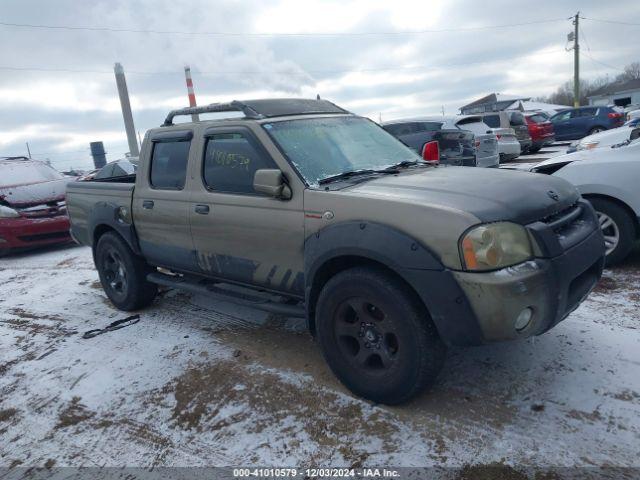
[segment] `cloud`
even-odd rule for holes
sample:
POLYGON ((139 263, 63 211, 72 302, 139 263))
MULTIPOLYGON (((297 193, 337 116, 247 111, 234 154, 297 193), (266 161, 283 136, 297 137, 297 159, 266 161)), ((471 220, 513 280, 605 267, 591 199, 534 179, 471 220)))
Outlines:
MULTIPOLYGON (((523 9, 511 1, 477 2, 470 0, 445 1, 331 0, 218 1, 198 0, 56 0, 3 0, 3 21, 18 23, 114 27, 138 30, 245 33, 354 33, 348 36, 203 35, 49 30, 0 27, 3 54, 0 66, 93 71, 87 73, 3 70, 0 76, 0 154, 24 154, 27 140, 33 152, 50 154, 54 165, 90 165, 88 141, 103 140, 112 160, 128 150, 112 70, 115 61, 124 64, 137 128, 141 133, 160 124, 168 110, 187 105, 182 66, 191 64, 199 104, 247 98, 295 96, 315 97, 317 93, 359 114, 385 119, 440 112, 455 113, 460 106, 491 91, 536 96, 548 94, 573 75, 572 54, 564 51, 566 35, 572 27, 568 17, 580 9, 586 17, 640 22, 640 14, 633 0, 612 3, 598 1, 536 2, 536 9, 523 9), (360 35, 365 32, 405 32, 420 30, 442 30, 438 32, 415 34, 360 35), (521 24, 550 19, 556 21, 509 27, 485 28, 490 25, 521 24)), ((639 58, 636 45, 624 40, 636 36, 639 29, 583 20, 581 65, 583 77, 618 73, 589 58, 620 67, 639 58)))

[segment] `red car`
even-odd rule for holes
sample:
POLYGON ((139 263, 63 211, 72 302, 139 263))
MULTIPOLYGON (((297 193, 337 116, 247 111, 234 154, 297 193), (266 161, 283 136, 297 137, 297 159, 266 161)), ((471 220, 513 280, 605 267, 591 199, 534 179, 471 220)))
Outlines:
POLYGON ((66 209, 65 196, 66 184, 70 180, 44 163, 22 157, 0 158, 0 255, 13 250, 57 243, 65 243, 71 241, 69 231, 70 225, 66 209))
POLYGON ((549 117, 543 113, 531 113, 529 114, 525 114, 526 121, 532 141, 532 145, 529 150, 530 152, 534 153, 538 151, 543 147, 552 144, 555 140, 555 134, 553 124, 549 121, 549 117))

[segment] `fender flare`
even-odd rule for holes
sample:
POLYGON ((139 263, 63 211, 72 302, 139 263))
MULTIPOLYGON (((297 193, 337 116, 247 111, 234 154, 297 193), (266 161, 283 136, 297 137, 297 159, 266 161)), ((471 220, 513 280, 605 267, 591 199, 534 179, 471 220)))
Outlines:
POLYGON ((332 260, 342 257, 356 256, 381 264, 398 276, 414 291, 427 309, 441 337, 447 344, 470 345, 482 343, 482 333, 472 308, 450 270, 446 269, 436 254, 411 236, 394 228, 385 225, 363 221, 350 221, 328 226, 306 238, 304 251, 305 263, 305 299, 308 327, 313 335, 315 326, 315 304, 321 285, 315 280, 323 266, 332 260))
POLYGON ((362 256, 383 264, 396 271, 406 268, 429 270, 443 270, 444 267, 436 255, 414 238, 394 228, 377 223, 361 221, 349 221, 327 226, 305 239, 304 254, 305 288, 312 284, 315 276, 322 265, 333 258, 341 256, 362 256))
POLYGON ((105 226, 115 231, 121 236, 136 255, 140 255, 140 250, 136 233, 133 224, 125 222, 118 214, 120 206, 116 204, 102 201, 95 204, 90 213, 88 220, 89 233, 91 231, 91 240, 94 251, 96 246, 94 241, 96 232, 101 226, 105 226))

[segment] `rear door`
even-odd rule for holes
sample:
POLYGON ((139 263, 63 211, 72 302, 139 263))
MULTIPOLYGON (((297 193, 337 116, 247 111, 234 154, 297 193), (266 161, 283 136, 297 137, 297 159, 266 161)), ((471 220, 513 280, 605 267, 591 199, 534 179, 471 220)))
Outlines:
POLYGON ((146 141, 142 156, 145 160, 138 172, 132 207, 135 225, 141 250, 145 258, 152 264, 184 271, 196 271, 197 265, 190 231, 189 218, 190 195, 187 186, 188 161, 191 150, 193 132, 189 129, 169 129, 165 131, 156 131, 151 133, 146 141))
POLYGON ((254 131, 245 126, 211 127, 205 130, 202 151, 194 172, 194 189, 189 210, 193 240, 200 272, 212 276, 252 285, 258 285, 273 290, 303 294, 303 265, 304 219, 302 186, 296 176, 287 171, 287 165, 278 165, 270 153, 261 142, 254 131), (288 200, 280 200, 256 192, 253 187, 254 176, 257 169, 280 169, 291 182, 292 198, 288 200))
POLYGON ((581 138, 589 134, 589 131, 596 126, 597 120, 596 113, 597 115, 598 108, 594 107, 588 107, 586 108, 582 108, 575 110, 572 116, 570 133, 574 139, 581 138))
POLYGON ((571 135, 571 124, 572 110, 567 110, 554 115, 550 120, 553 125, 557 140, 562 140, 569 139, 571 135))

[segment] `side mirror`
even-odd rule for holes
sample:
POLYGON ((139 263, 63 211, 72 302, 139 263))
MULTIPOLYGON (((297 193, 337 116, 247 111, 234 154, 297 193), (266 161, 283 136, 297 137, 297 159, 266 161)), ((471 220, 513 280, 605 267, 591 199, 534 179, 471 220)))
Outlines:
POLYGON ((292 195, 290 187, 285 183, 282 171, 275 169, 260 169, 255 172, 253 186, 255 191, 276 198, 286 200, 290 199, 292 195))

